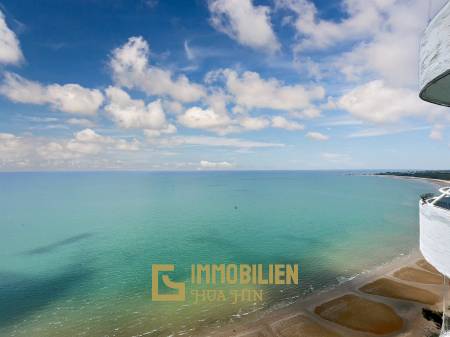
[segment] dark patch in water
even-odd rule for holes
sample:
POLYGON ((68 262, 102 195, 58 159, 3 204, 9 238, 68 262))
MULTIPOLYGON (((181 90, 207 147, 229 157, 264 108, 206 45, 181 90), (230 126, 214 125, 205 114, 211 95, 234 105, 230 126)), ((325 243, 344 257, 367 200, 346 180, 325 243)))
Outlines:
POLYGON ((94 235, 91 233, 84 233, 82 234, 76 235, 48 245, 29 250, 22 253, 22 255, 37 255, 49 253, 59 248, 88 238, 94 235))
POLYGON ((0 326, 6 326, 24 318, 40 310, 44 307, 49 305, 53 302, 66 295, 73 289, 77 287, 92 276, 93 271, 77 264, 55 275, 44 277, 30 277, 18 274, 4 272, 0 272, 0 326))

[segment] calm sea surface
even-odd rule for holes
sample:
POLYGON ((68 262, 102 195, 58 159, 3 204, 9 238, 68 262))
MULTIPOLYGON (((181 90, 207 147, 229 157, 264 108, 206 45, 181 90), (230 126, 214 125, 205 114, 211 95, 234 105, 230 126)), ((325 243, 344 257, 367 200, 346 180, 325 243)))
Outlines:
POLYGON ((75 336, 193 336, 205 327, 220 326, 292 301, 311 292, 334 285, 347 278, 409 252, 418 246, 418 198, 421 193, 435 191, 436 187, 426 182, 369 176, 348 175, 341 172, 226 172, 158 173, 126 172, 117 173, 0 173, 0 336, 66 337, 75 336), (151 263, 176 263, 176 280, 188 278, 191 263, 233 263, 299 263, 301 267, 301 287, 265 288, 264 302, 233 305, 218 302, 197 304, 188 301, 181 304, 151 302, 150 276, 151 263))

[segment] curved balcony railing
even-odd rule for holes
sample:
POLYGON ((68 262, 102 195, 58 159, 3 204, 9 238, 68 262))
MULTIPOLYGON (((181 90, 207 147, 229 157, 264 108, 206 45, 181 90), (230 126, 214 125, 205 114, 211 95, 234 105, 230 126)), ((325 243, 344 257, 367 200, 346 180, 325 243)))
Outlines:
POLYGON ((440 336, 450 336, 450 312, 449 308, 450 300, 448 284, 447 278, 450 277, 450 187, 444 187, 439 189, 440 195, 435 197, 431 197, 423 196, 420 202, 420 249, 425 259, 439 271, 443 274, 443 322, 440 336))

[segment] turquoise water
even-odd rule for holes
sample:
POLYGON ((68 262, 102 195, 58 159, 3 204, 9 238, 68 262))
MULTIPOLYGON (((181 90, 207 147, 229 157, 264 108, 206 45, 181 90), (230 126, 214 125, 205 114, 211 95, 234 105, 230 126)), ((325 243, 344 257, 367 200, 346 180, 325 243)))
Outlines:
POLYGON ((418 214, 417 203, 420 193, 436 190, 434 186, 425 182, 370 176, 347 175, 341 172, 218 172, 160 173, 124 172, 116 173, 0 173, 0 336, 148 336, 193 335, 210 326, 219 326, 240 319, 250 312, 256 315, 277 304, 290 302, 312 291, 331 286, 344 279, 409 252, 418 246, 418 214), (203 305, 154 303, 150 297, 150 269, 152 263, 176 263, 178 280, 188 277, 190 263, 299 263, 301 267, 301 287, 265 289, 264 302, 235 305, 209 303, 203 305))

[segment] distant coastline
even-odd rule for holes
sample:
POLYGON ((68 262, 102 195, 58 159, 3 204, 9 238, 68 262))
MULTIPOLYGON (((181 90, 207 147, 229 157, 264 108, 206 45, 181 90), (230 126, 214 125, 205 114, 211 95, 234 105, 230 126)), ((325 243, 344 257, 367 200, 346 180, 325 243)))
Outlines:
POLYGON ((441 185, 446 185, 450 184, 450 170, 424 170, 422 171, 390 171, 375 173, 372 175, 381 176, 386 176, 403 178, 412 179, 423 179, 441 185))

